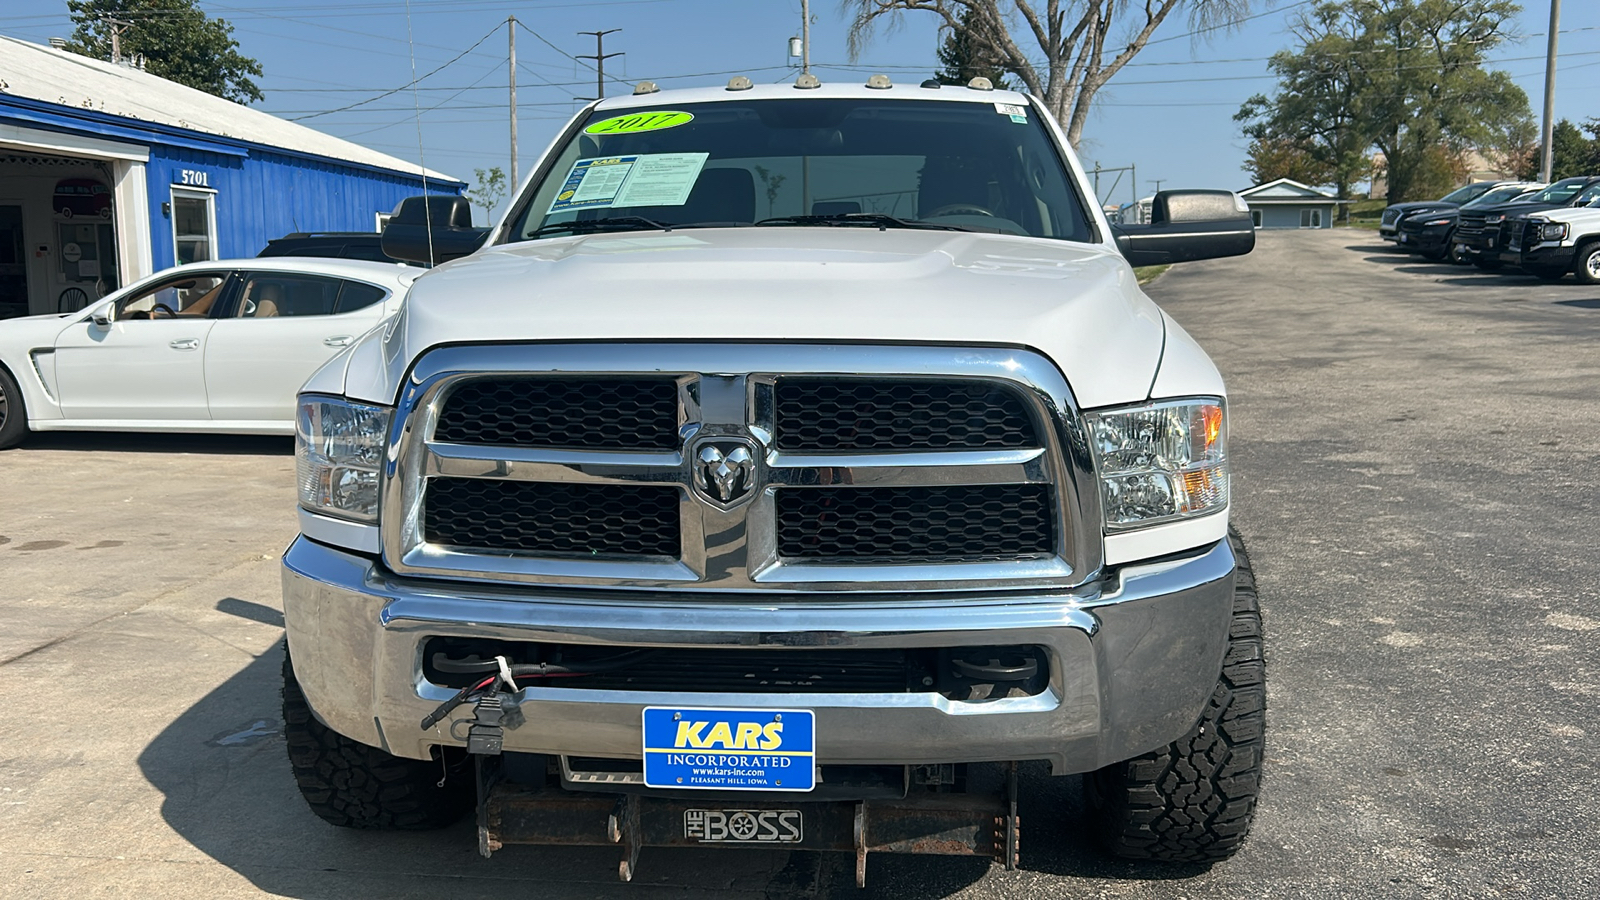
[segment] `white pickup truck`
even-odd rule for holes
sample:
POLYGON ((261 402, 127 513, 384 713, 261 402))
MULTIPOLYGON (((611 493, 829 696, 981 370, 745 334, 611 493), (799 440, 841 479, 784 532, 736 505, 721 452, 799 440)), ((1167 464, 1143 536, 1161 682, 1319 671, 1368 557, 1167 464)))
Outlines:
POLYGON ((494 229, 474 232, 455 198, 412 198, 385 231, 385 253, 440 264, 416 280, 398 315, 307 383, 299 404, 300 536, 285 553, 285 716, 292 767, 312 811, 337 826, 437 827, 477 809, 480 853, 511 843, 616 845, 628 880, 643 846, 784 847, 855 852, 860 880, 871 852, 968 854, 1018 864, 1017 765, 1085 777, 1097 832, 1113 853, 1156 860, 1211 861, 1233 854, 1250 826, 1262 766, 1265 683, 1255 584, 1230 520, 1225 389, 1216 368, 1190 336, 1139 290, 1131 265, 1247 254, 1255 241, 1247 209, 1228 191, 1171 191, 1156 195, 1151 225, 1111 227, 1059 127, 1034 98, 973 85, 821 85, 808 74, 794 84, 658 92, 652 84, 584 108, 557 137, 494 229))
POLYGON ((1586 205, 1542 210, 1519 217, 1507 217, 1502 226, 1502 244, 1506 249, 1503 259, 1547 281, 1558 281, 1571 271, 1581 284, 1600 284, 1600 207, 1586 205))

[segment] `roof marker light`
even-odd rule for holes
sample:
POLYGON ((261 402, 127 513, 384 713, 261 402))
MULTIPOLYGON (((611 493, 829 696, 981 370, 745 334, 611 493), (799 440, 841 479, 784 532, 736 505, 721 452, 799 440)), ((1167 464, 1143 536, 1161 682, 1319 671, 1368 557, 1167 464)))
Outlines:
POLYGON ((936 78, 931 78, 922 81, 919 87, 931 89, 939 89, 942 87, 942 83, 936 78))
POLYGON ((639 82, 635 87, 633 91, 633 95, 643 95, 657 93, 660 89, 656 83, 647 80, 639 82))
POLYGON ((868 79, 865 86, 870 89, 888 89, 892 87, 892 82, 888 76, 881 74, 873 74, 868 79))
POLYGON ((814 89, 821 86, 821 82, 816 76, 809 73, 806 73, 799 76, 793 86, 797 89, 814 89))
POLYGON ((967 86, 968 88, 981 91, 992 91, 994 88, 992 82, 988 78, 981 76, 977 76, 970 80, 967 86))
POLYGON ((725 90, 732 91, 741 91, 748 90, 753 88, 753 82, 747 76, 739 75, 730 79, 725 90))

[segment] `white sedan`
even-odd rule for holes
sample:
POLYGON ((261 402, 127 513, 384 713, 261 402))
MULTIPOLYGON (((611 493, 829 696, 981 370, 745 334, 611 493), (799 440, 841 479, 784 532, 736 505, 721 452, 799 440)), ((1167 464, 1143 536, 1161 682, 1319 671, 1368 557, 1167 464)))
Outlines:
POLYGON ((80 312, 0 320, 0 450, 15 445, 30 431, 82 430, 292 434, 297 391, 315 370, 393 313, 420 270, 392 264, 347 260, 278 257, 204 262, 166 270, 112 294, 80 312))

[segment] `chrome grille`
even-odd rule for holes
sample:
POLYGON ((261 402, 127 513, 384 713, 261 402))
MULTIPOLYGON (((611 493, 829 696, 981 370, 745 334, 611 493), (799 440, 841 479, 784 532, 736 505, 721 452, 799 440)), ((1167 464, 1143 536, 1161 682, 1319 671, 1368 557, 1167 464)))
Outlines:
POLYGON ((876 561, 896 560, 935 561, 1015 560, 1041 557, 1053 551, 1054 541, 1047 486, 1039 484, 942 487, 782 489, 777 494, 777 542, 780 556, 794 558, 843 558, 876 561))
MULTIPOLYGON (((385 561, 398 575, 593 587, 740 591, 868 592, 1076 586, 1100 570, 1099 505, 1081 420, 1058 369, 1035 353, 1007 348, 721 344, 536 344, 444 347, 420 357, 399 402, 392 468, 386 473, 382 532, 385 561), (462 441, 464 411, 538 381, 613 385, 651 380, 673 387, 629 414, 639 420, 670 414, 675 424, 673 445, 550 446, 536 430, 563 431, 561 421, 524 420, 513 444, 462 441), (916 426, 886 422, 884 400, 891 414, 916 426)), ((630 427, 605 432, 611 442, 640 431, 630 427)))
POLYGON ((1400 210, 1390 208, 1383 211, 1382 216, 1382 224, 1386 225, 1393 224, 1399 218, 1400 210))
POLYGON ((915 380, 782 378, 774 386, 776 447, 788 451, 858 451, 1011 448, 1038 446, 1033 423, 1020 397, 1013 390, 992 383, 915 380))
POLYGON ((675 448, 678 442, 677 383, 669 378, 614 378, 526 377, 468 380, 457 386, 445 399, 434 435, 438 441, 477 445, 629 450, 675 448))

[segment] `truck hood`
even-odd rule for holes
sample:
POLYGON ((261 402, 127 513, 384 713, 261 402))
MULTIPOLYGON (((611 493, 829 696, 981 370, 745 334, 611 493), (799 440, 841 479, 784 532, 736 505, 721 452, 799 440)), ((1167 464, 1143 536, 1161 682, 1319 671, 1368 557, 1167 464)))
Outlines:
POLYGON ((1110 248, 1042 239, 976 233, 848 227, 745 227, 594 235, 496 245, 418 277, 384 341, 382 382, 366 384, 352 364, 345 387, 351 396, 389 404, 414 360, 432 347, 448 344, 520 341, 817 341, 1027 346, 1044 353, 1061 368, 1084 408, 1142 401, 1148 396, 1163 351, 1163 314, 1138 288, 1131 268, 1110 248))

